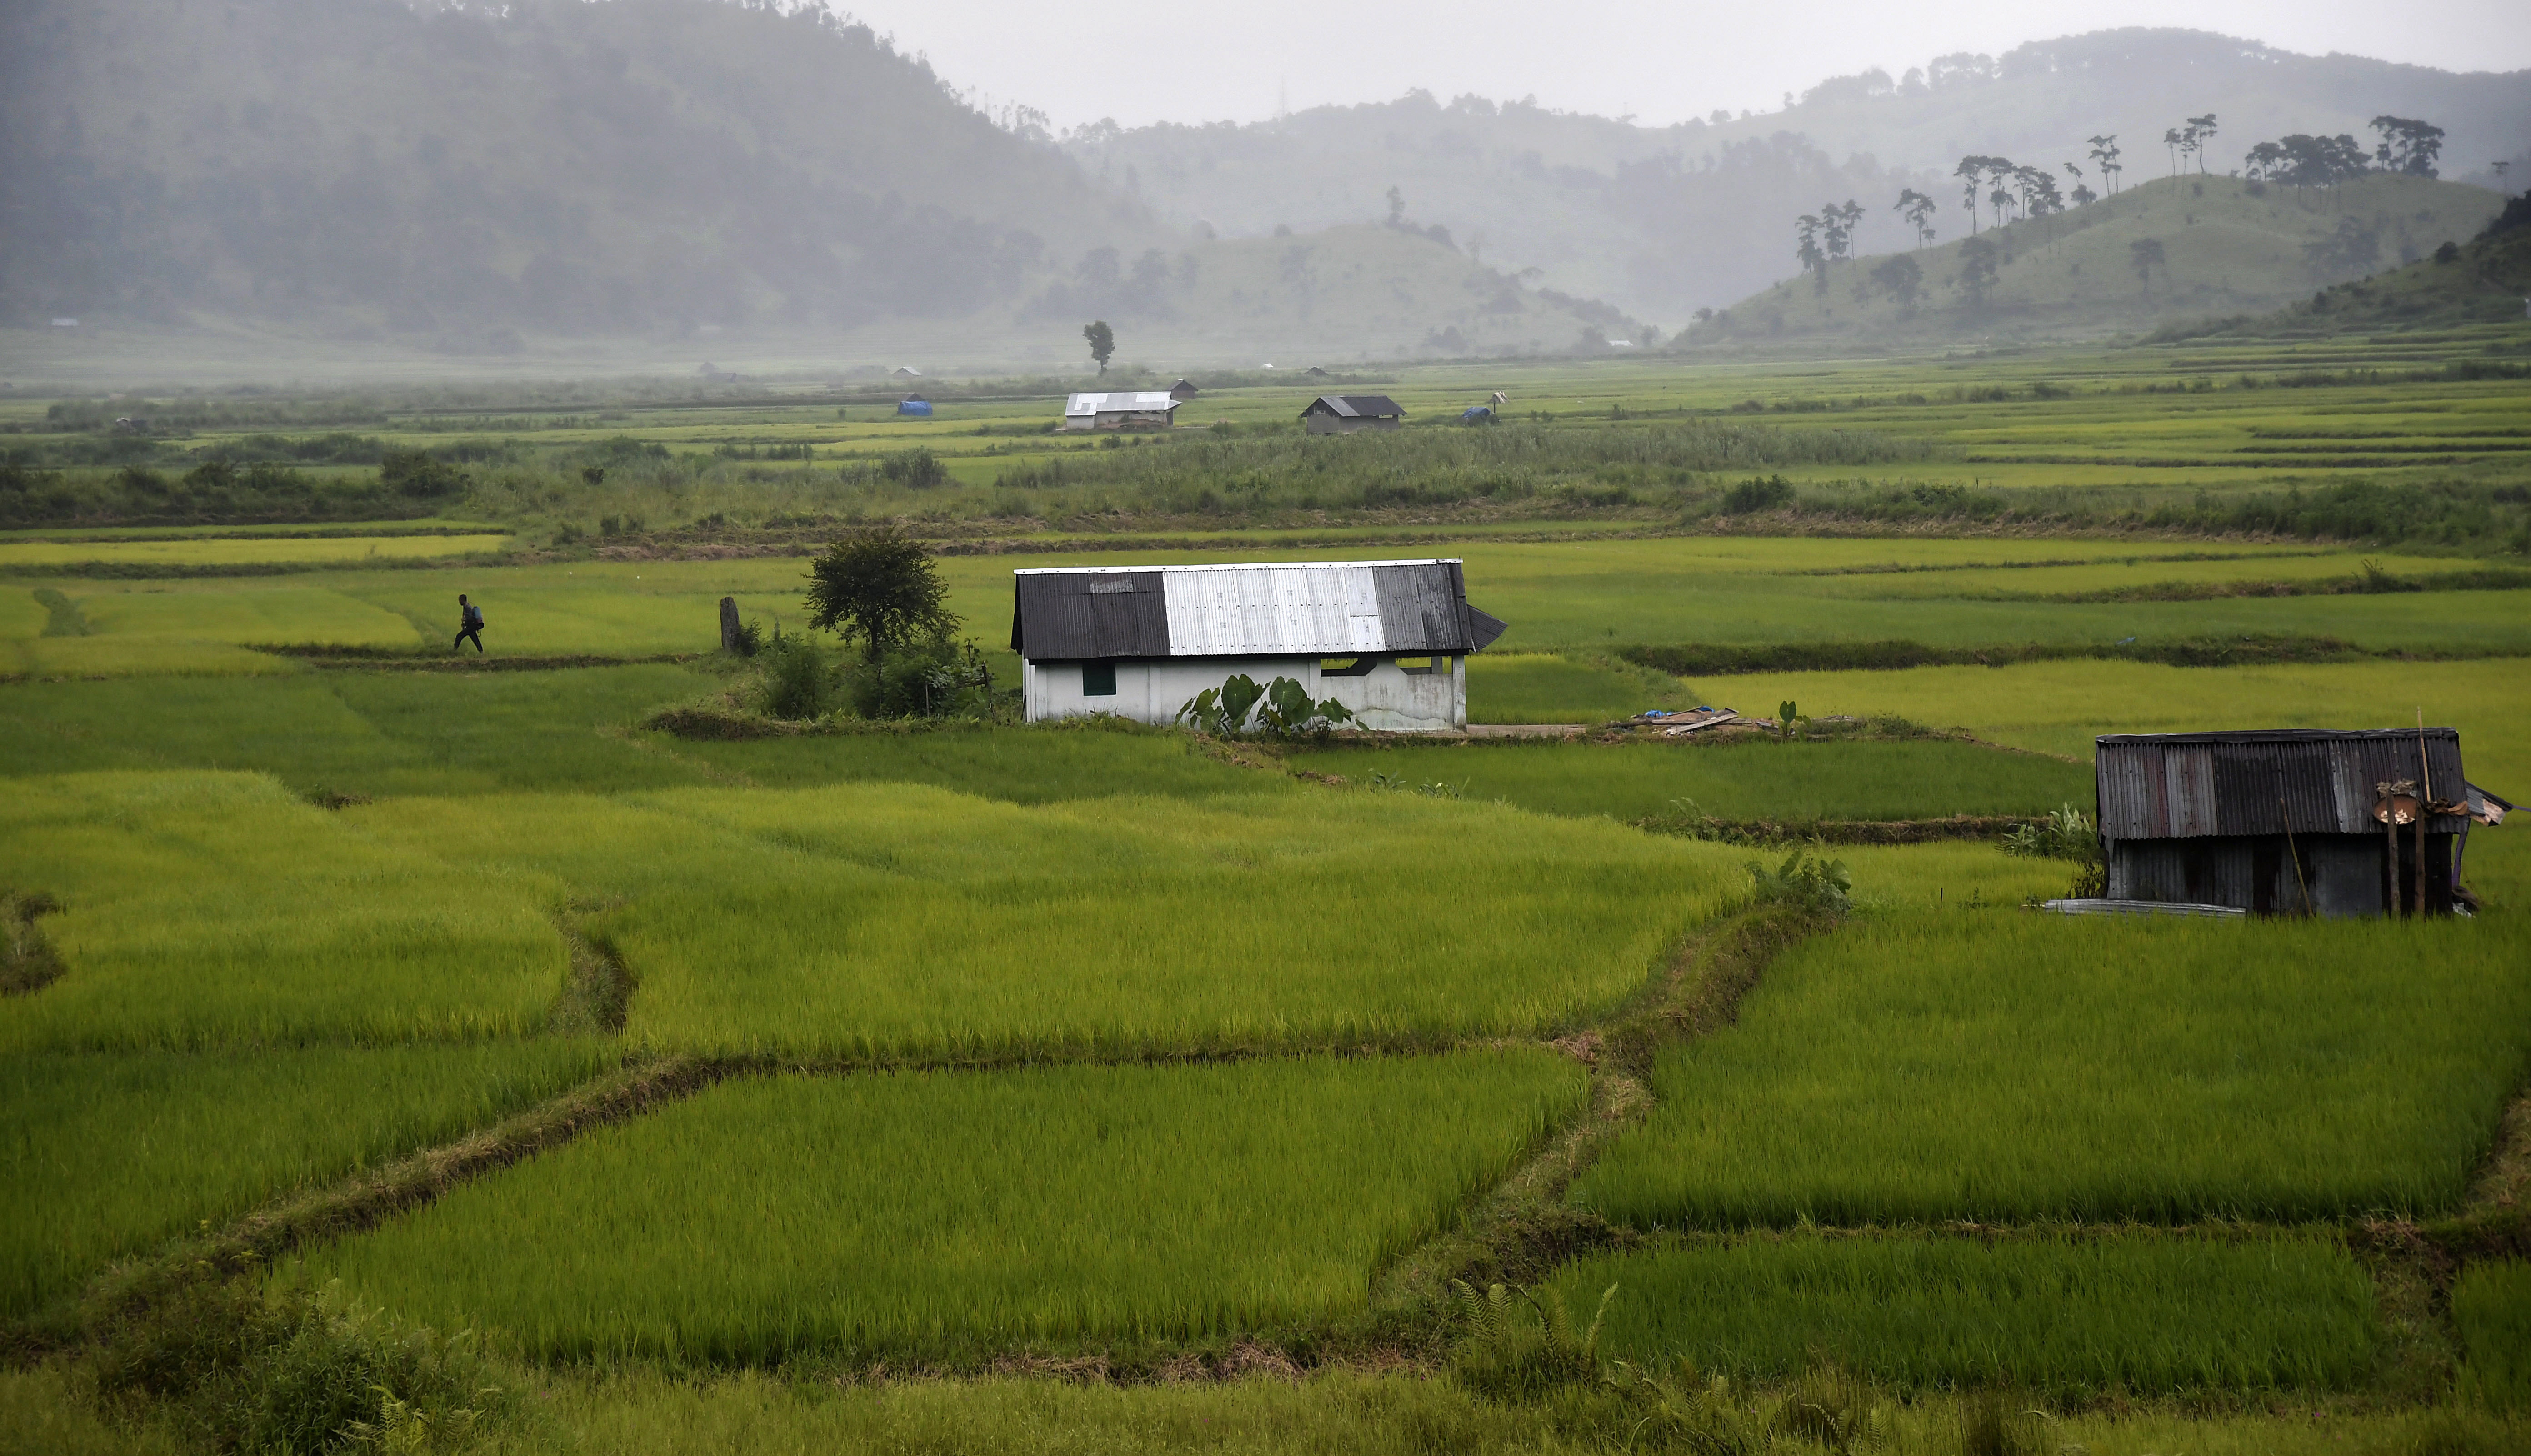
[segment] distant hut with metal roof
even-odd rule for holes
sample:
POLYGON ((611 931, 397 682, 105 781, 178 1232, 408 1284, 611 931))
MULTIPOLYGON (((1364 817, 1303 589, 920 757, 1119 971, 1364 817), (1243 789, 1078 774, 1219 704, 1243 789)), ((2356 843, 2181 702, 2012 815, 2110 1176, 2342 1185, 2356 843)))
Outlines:
POLYGON ((2447 913, 2470 902, 2458 879, 2469 825, 2499 822, 2509 805, 2466 783, 2456 729, 2355 731, 2297 730, 2102 736, 2095 741, 2099 826, 2107 863, 2109 901, 2223 907, 2258 915, 2303 914, 2335 917, 2447 913))
POLYGON ((1183 402, 1197 398, 1200 392, 1199 387, 1189 379, 1180 377, 1167 392, 1171 398, 1183 402))
POLYGON ((1017 570, 1011 646, 1021 655, 1026 717, 1031 721, 1102 712, 1152 723, 1169 723, 1188 700, 1239 674, 1265 686, 1278 676, 1293 679, 1317 700, 1332 697, 1354 711, 1362 728, 1385 731, 1451 732, 1466 729, 1466 656, 1495 642, 1506 625, 1468 603, 1458 559, 1384 562, 1032 569, 1017 570))
POLYGON ((1385 395, 1322 395, 1314 400, 1302 413, 1301 418, 1309 434, 1346 433, 1369 428, 1393 429, 1401 427, 1403 409, 1385 395))
POLYGON ((1183 402, 1168 391, 1143 391, 1135 392, 1078 392, 1068 395, 1062 428, 1067 431, 1099 429, 1104 430, 1164 429, 1171 424, 1174 410, 1183 402))

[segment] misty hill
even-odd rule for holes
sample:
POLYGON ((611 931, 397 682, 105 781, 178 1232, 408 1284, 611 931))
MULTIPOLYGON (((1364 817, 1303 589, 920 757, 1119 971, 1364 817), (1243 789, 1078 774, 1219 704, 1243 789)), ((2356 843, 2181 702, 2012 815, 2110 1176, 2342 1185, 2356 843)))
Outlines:
MULTIPOLYGON (((2251 140, 2298 132, 2373 140, 2366 123, 2383 114, 2424 118, 2446 128, 2445 174, 2475 177, 2494 159, 2522 156, 2531 175, 2531 73, 2460 75, 2347 56, 2306 57, 2197 30, 2121 29, 2025 45, 1997 56, 1955 54, 1894 79, 1882 71, 1826 81, 1781 111, 1654 128, 1468 96, 1444 104, 1421 92, 1383 105, 1319 108, 1266 124, 1086 129, 1067 140, 1076 158, 1170 222, 1237 236, 1382 218, 1394 185, 1410 214, 1503 269, 1669 322, 1753 293, 1791 266, 1793 216, 1850 197, 1866 205, 1860 250, 1892 251, 1913 241, 1889 206, 1902 187, 1936 190, 1963 154, 2000 154, 2055 172, 2072 160, 2103 190, 2086 139, 2115 133, 2130 185, 2173 170, 2160 139, 2190 117, 2216 112, 2220 123, 2203 164, 2218 175, 2233 170, 2251 140)), ((1946 238, 1967 228, 1955 205, 1936 223, 1946 238)))
POLYGON ((1015 293, 1045 258, 1165 236, 1136 209, 1088 185, 1068 162, 959 105, 921 62, 896 54, 865 28, 808 15, 673 0, 522 4, 500 14, 370 0, 20 0, 0 23, 7 84, 0 87, 0 306, 14 322, 48 313, 128 313, 177 323, 189 308, 263 317, 359 318, 401 332, 509 325, 587 333, 767 320, 845 325, 884 314, 952 314, 1015 293))
MULTIPOLYGON (((870 334, 929 345, 929 356, 1087 362, 1077 335, 1087 317, 1113 312, 1131 344, 1202 338, 1227 358, 1265 348, 1415 349, 1436 331, 1504 348, 1571 346, 1586 325, 1623 326, 1612 311, 1525 290, 1431 240, 1360 227, 1322 239, 1209 245, 1088 176, 1022 118, 1005 127, 972 108, 922 61, 828 14, 701 0, 531 0, 499 7, 417 7, 389 0, 23 0, 0 9, 0 326, 42 328, 52 316, 141 327, 238 326, 319 340, 499 355, 576 338, 870 334)), ((745 347, 712 337, 715 358, 745 357, 745 347)))
POLYGON ((1049 286, 1019 312, 1021 321, 1063 328, 1095 315, 1115 322, 1125 359, 1289 360, 1534 354, 1595 349, 1607 339, 1650 342, 1643 326, 1607 305, 1523 287, 1438 239, 1406 227, 1364 224, 1291 236, 1195 243, 1173 255, 1149 251, 1126 270, 1105 254, 1095 254, 1068 279, 1049 286))
POLYGON ((2335 186, 2300 188, 2222 177, 2167 177, 2062 213, 2017 221, 1940 246, 1846 260, 1773 285, 1692 326, 1692 343, 1840 334, 1861 337, 2084 335, 2147 328, 2166 319, 2270 310, 2328 285, 2430 254, 2442 245, 2473 237, 2499 212, 2503 199, 2486 188, 2375 172, 2335 186))
POLYGON ((2169 339, 2238 336, 2305 336, 2523 321, 2531 308, 2531 195, 2509 197, 2502 213, 2478 236, 2459 246, 2440 247, 2425 258, 2362 279, 2340 283, 2265 316, 2210 318, 2166 326, 2159 336, 2169 339))

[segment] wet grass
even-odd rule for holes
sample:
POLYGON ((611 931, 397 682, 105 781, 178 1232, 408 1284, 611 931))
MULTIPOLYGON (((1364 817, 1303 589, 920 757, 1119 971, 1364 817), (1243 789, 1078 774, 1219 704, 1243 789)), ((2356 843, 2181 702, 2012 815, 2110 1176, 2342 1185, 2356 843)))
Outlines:
POLYGON ((393 1224, 312 1255, 308 1277, 334 1278, 403 1314, 451 1325, 489 1322, 542 1355, 637 1354, 682 1361, 768 1361, 815 1351, 862 1359, 975 1361, 998 1349, 1213 1337, 1246 1329, 1318 1325, 1364 1310, 1372 1267, 1433 1229, 1583 1100, 1583 1069, 1543 1049, 1406 1059, 1307 1059, 1201 1067, 1075 1067, 963 1075, 787 1076, 727 1084, 466 1187, 393 1224))
POLYGON ((2321 1218, 2367 1212, 2430 1213, 2456 1206, 2531 1059, 2531 963, 2520 928, 2488 921, 2419 926, 2364 923, 2126 924, 2002 913, 1916 912, 1873 918, 1777 960, 1729 1032, 1661 1053, 1653 1079, 1660 1105, 1643 1130, 1616 1144, 1574 1187, 1574 1202, 1623 1223, 1679 1228, 2021 1219, 2321 1218))
POLYGON ((529 1041, 482 1044, 240 1052, 86 1054, 0 1053, 0 1101, 9 1111, 0 1140, 0 1315, 20 1316, 74 1293, 108 1262, 236 1216, 284 1193, 315 1187, 365 1166, 459 1136, 594 1074, 613 1058, 597 1043, 529 1041))
POLYGON ((1618 1286, 1605 1335, 1609 1355, 1659 1367, 1684 1358, 1702 1370, 1759 1378, 1796 1376, 1824 1364, 1911 1387, 2004 1386, 2096 1393, 2113 1389, 2145 1395, 2199 1389, 2344 1388, 2370 1372, 2379 1326, 2371 1278, 2336 1240, 2285 1234, 2248 1242, 2134 1232, 2099 1238, 1763 1237, 1586 1258, 1556 1276, 1555 1290, 1584 1321, 1607 1285, 1618 1286))

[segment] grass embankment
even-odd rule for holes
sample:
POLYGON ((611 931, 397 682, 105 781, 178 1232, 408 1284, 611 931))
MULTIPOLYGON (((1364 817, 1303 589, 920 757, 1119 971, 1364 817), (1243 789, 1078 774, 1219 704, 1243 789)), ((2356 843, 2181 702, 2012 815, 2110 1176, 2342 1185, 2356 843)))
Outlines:
POLYGON ((311 1255, 310 1278, 336 1278, 402 1313, 452 1326, 490 1320, 543 1355, 634 1354, 687 1361, 768 1361, 810 1352, 850 1359, 984 1361, 1013 1348, 1204 1341, 1261 1329, 1322 1328, 1363 1311, 1372 1267, 1441 1224, 1468 1192, 1492 1180, 1583 1099, 1584 1070, 1542 1049, 1405 1059, 1297 1059, 1204 1067, 1067 1067, 990 1073, 765 1078, 728 1084, 456 1191, 392 1225, 311 1255))
POLYGON ((203 1223, 223 1223, 274 1198, 309 1190, 351 1172, 458 1136, 559 1092, 613 1060, 595 1043, 540 1040, 367 1049, 334 1047, 242 1052, 0 1055, 0 1101, 9 1108, 9 1136, 0 1142, 0 1316, 21 1317, 73 1293, 109 1260, 145 1252, 203 1223))
POLYGON ((2522 1028, 2531 1006, 2521 936, 2500 924, 2127 924, 1955 913, 1869 921, 1779 959, 1728 1033, 1661 1054, 1653 1079, 1660 1105, 1642 1132, 1617 1144, 1575 1185, 1574 1202, 1624 1224, 1677 1228, 2044 1219, 2322 1218, 2368 1212, 2433 1213, 2455 1207, 2531 1058, 2522 1028))
POLYGON ((2047 1236, 1973 1238, 1790 1235, 1584 1258, 1556 1276, 1554 1293, 1585 1319, 1607 1285, 1618 1286, 1604 1337, 1609 1355, 1658 1367, 1684 1358, 1700 1369, 1759 1379, 1796 1377, 1825 1364, 1909 1387, 2002 1386, 2155 1394, 2199 1389, 2344 1388, 2371 1372, 2378 1330, 2373 1283, 2336 1240, 2287 1235, 2249 1241, 2130 1233, 2078 1241, 2047 1236))
MULTIPOLYGON (((2356 556, 2235 546, 2212 561, 2124 541, 1842 540, 1689 537, 1567 542, 1470 541, 1418 548, 1464 557, 1472 600, 1513 624, 1502 642, 1472 660, 1472 711, 1480 721, 1584 721, 1695 702, 1666 673, 2093 654, 2201 662, 2394 652, 2445 657, 2531 651, 2517 589, 2313 591, 2278 596, 2261 588, 2373 584, 2356 556), (1686 657, 1647 659, 1649 669, 1606 659, 1637 644, 1686 657)), ((286 587, 264 581, 109 582, 73 580, 0 594, 0 674, 35 678, 300 671, 299 663, 238 648, 341 649, 342 654, 448 661, 459 589, 484 605, 490 657, 639 661, 716 648, 719 598, 733 595, 745 616, 765 625, 801 623, 802 562, 792 559, 553 562, 446 572, 348 571, 317 574, 286 587), (60 597, 85 635, 46 636, 53 615, 34 590, 60 597)), ((942 579, 1003 686, 1016 683, 1017 663, 999 630, 1011 607, 1011 557, 945 558, 942 579)), ((1063 551, 1025 559, 1028 566, 1288 558, 1290 549, 1063 551)), ((2460 569, 2453 561, 2403 557, 2376 563, 2395 586, 2424 586, 2460 569)), ((1395 556, 1394 546, 1316 548, 1303 554, 1342 560, 1395 556)), ((2482 586, 2513 578, 2477 571, 2482 586)))
POLYGON ((1368 784, 1377 773, 1415 787, 1440 783, 1469 799, 1504 799, 1525 809, 1565 815, 1603 815, 1621 820, 1713 818, 1795 823, 1820 819, 1901 820, 1947 816, 2035 814, 2092 796, 2088 769, 2053 758, 1940 740, 1853 742, 1589 745, 1547 741, 1358 747, 1292 753, 1291 765, 1368 784))
POLYGON ((267 772, 303 794, 362 795, 535 792, 691 785, 713 781, 709 767, 649 749, 629 729, 661 701, 704 692, 719 680, 667 664, 567 670, 450 675, 378 672, 301 672, 280 681, 192 678, 23 684, 0 696, 0 774, 14 776, 108 769, 220 768, 267 772))

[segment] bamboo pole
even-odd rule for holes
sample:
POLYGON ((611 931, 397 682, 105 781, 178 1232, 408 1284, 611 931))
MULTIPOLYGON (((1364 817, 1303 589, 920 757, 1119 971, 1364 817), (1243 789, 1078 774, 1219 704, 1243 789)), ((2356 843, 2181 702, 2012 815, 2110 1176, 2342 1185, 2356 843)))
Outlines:
POLYGON ((2395 820, 2390 809, 2391 801, 2390 784, 2385 782, 2377 785, 2377 801, 2381 811, 2386 835, 2384 872, 2386 917, 2396 918, 2401 910, 2397 885, 2396 867, 2397 856, 2395 820))
POLYGON ((2415 818, 2414 841, 2415 861, 2413 874, 2415 897, 2415 913, 2422 918, 2427 912, 2426 885, 2426 821, 2432 798, 2431 766, 2428 757, 2422 711, 2420 704, 2417 708, 2418 735, 2417 740, 2420 757, 2420 789, 2415 818))
POLYGON ((2302 913, 2308 918, 2313 912, 2312 904, 2290 824, 2290 816, 2285 798, 2279 795, 2280 816, 2295 873, 2302 906, 2302 913))

